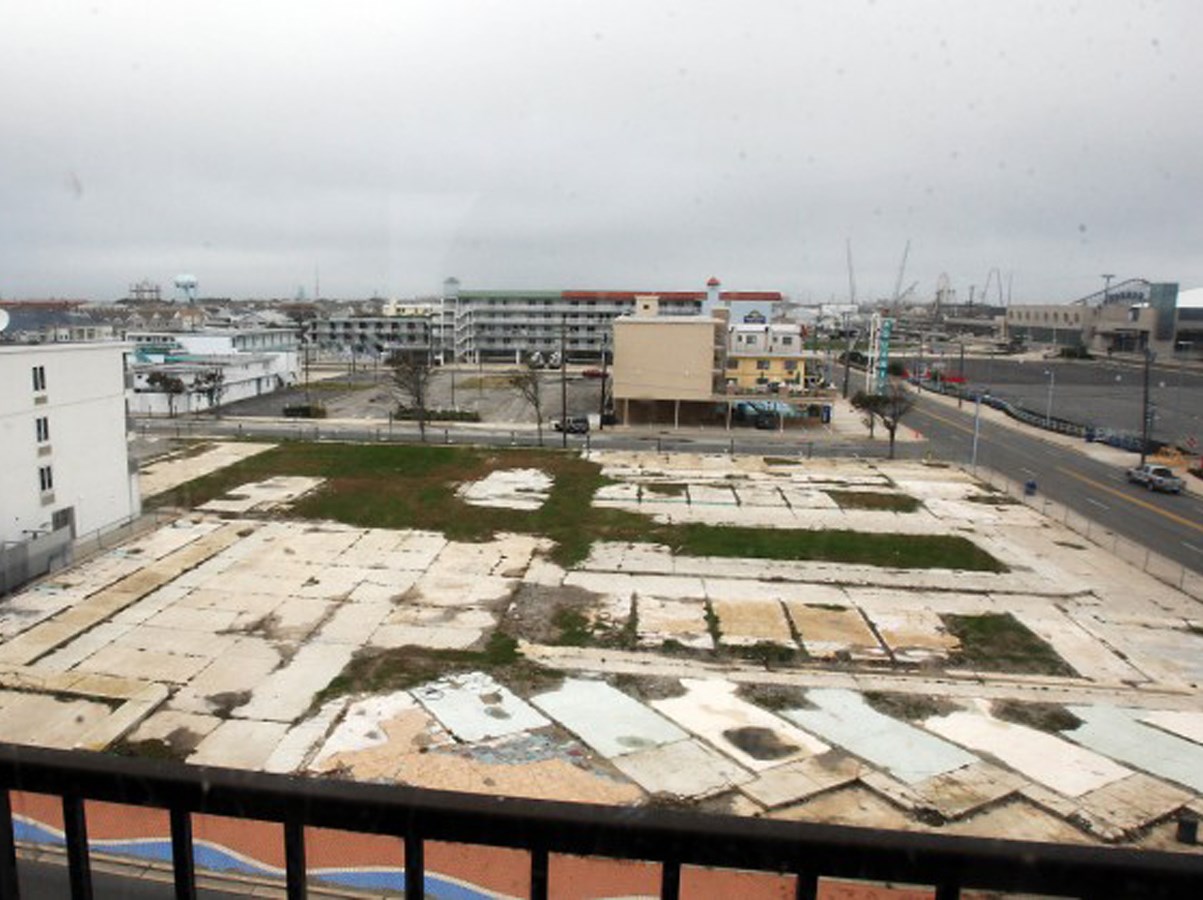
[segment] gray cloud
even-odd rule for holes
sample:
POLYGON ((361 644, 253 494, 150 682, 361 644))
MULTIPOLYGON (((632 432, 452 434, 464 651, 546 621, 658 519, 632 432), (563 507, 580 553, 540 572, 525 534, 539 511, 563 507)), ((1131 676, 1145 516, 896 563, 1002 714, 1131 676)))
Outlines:
POLYGON ((953 2, 653 3, 615 2, 108 3, 34 4, 8 16, 0 40, 0 122, 0 295, 120 297, 128 283, 148 276, 167 285, 178 271, 196 272, 204 295, 287 296, 321 270, 323 292, 340 296, 430 294, 452 273, 468 287, 697 287, 713 273, 732 289, 778 288, 814 301, 847 296, 843 241, 851 238, 863 297, 889 293, 905 241, 913 242, 906 279, 925 297, 946 271, 963 297, 995 267, 1012 277, 1015 302, 1066 299, 1097 288, 1101 271, 1203 284, 1198 207, 1203 178, 1196 160, 1203 128, 1193 102, 1203 71, 1196 45, 1203 9, 1190 2, 1007 3, 987 6, 953 2))

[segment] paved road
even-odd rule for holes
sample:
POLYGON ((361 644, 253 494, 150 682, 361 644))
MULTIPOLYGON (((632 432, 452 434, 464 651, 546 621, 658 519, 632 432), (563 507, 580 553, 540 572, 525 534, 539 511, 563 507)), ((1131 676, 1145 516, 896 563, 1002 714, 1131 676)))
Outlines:
MULTIPOLYGON (((968 383, 1042 415, 1049 410, 1051 385, 1051 415, 1090 425, 1140 435, 1143 400, 1143 365, 1136 359, 1101 359, 1089 361, 1045 360, 1022 361, 1009 358, 984 357, 965 359, 964 373, 968 383)), ((1185 446, 1193 437, 1203 453, 1203 370, 1154 364, 1150 371, 1150 403, 1153 413, 1152 439, 1185 446)), ((961 365, 955 357, 944 357, 944 368, 955 375, 961 365)), ((913 367, 917 357, 907 356, 903 360, 913 367)))
MULTIPOLYGON (((980 426, 978 463, 1018 482, 1036 481, 1040 493, 1101 525, 1196 572, 1203 572, 1203 503, 1197 495, 1158 495, 1128 484, 1121 468, 1094 460, 1069 447, 1050 442, 1024 428, 996 424, 983 418, 980 426)), ((927 436, 934 457, 967 463, 972 456, 973 408, 968 402, 962 410, 925 395, 904 422, 927 436)))

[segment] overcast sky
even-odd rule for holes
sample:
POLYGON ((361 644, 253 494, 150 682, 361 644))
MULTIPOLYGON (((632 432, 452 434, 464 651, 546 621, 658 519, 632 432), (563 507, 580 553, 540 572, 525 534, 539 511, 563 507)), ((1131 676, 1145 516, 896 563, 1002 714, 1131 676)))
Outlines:
POLYGON ((169 287, 181 272, 196 275, 202 296, 313 296, 317 271, 324 297, 407 296, 437 293, 445 276, 458 276, 464 288, 698 289, 714 274, 731 290, 774 289, 814 302, 848 298, 845 242, 850 239, 860 299, 891 294, 907 239, 912 243, 903 283, 929 299, 942 272, 965 300, 971 285, 1011 286, 1013 303, 1068 300, 1102 287, 1102 272, 1203 286, 1203 3, 1099 0, 1079 2, 755 2, 355 0, 0 2, 0 297, 119 298, 142 277, 169 287))

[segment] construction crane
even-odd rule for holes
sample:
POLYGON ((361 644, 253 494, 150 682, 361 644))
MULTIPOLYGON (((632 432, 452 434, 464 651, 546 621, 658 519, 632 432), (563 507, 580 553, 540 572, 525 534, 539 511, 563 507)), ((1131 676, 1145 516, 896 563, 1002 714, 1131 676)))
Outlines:
MULTIPOLYGON (((897 275, 891 300, 891 305, 892 315, 897 317, 899 310, 899 304, 902 298, 901 287, 909 254, 910 240, 908 239, 904 247, 904 251, 897 275)), ((917 283, 906 290, 908 294, 912 291, 917 283)))

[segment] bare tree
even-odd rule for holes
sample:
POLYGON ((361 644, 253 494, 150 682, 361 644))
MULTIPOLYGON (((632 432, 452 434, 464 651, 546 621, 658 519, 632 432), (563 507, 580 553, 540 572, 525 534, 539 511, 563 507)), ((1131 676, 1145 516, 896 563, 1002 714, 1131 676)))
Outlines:
POLYGON ((510 386, 517 390, 523 398, 532 408, 535 413, 539 446, 543 446, 542 420, 543 421, 541 383, 538 370, 528 365, 513 373, 509 379, 510 386))
POLYGON ((429 410, 429 390, 433 372, 430 353, 426 350, 398 350, 389 357, 387 364, 392 370, 394 385, 417 415, 421 441, 426 442, 426 426, 429 410))
POLYGON ((177 376, 170 375, 160 371, 154 371, 149 374, 147 378, 148 385, 166 394, 169 408, 169 417, 175 417, 176 398, 185 392, 185 385, 182 379, 177 376))
POLYGON ((894 383, 887 386, 883 393, 867 393, 863 391, 858 392, 852 399, 853 406, 870 416, 870 428, 874 419, 879 419, 887 430, 889 437, 889 458, 893 459, 895 455, 895 445, 896 431, 902 419, 915 405, 915 395, 900 384, 894 383))
POLYGON ((213 411, 215 418, 220 418, 219 406, 225 392, 224 371, 220 368, 215 368, 207 372, 197 376, 194 383, 199 392, 208 399, 209 408, 213 411))

